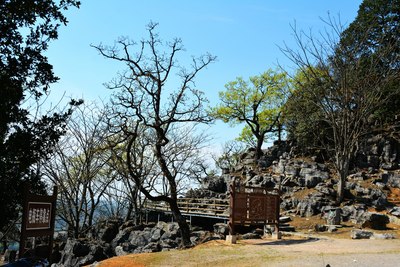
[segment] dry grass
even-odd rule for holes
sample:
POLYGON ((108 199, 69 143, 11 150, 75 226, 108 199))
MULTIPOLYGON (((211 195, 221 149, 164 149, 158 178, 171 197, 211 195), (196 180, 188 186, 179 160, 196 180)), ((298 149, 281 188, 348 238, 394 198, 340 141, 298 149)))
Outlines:
POLYGON ((235 245, 230 245, 221 240, 215 240, 199 245, 194 248, 183 250, 179 250, 155 253, 143 254, 135 254, 112 258, 102 262, 97 266, 102 267, 117 267, 140 266, 256 266, 268 261, 277 261, 281 257, 275 256, 276 252, 273 248, 267 248, 262 251, 255 251, 249 254, 249 247, 247 244, 240 241, 235 245))
POLYGON ((221 240, 208 242, 197 246, 191 249, 155 253, 141 254, 135 254, 124 256, 111 258, 100 263, 99 267, 156 266, 205 266, 209 267, 220 266, 237 266, 241 267, 250 266, 325 266, 328 261, 333 266, 344 266, 346 262, 354 264, 355 259, 359 260, 359 266, 392 266, 398 262, 398 258, 400 254, 400 240, 356 240, 329 238, 321 236, 318 238, 308 238, 296 236, 286 236, 279 240, 270 239, 262 240, 242 240, 234 245, 230 245, 221 240))

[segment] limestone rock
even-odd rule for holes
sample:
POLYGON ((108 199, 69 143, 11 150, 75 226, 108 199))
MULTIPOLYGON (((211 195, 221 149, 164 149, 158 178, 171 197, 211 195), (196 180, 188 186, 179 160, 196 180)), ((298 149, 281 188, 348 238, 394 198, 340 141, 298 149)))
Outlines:
POLYGON ((368 231, 364 230, 360 230, 356 229, 351 231, 351 238, 354 239, 369 239, 373 236, 373 232, 368 231))
POLYGON ((400 217, 400 207, 396 207, 392 208, 389 212, 390 214, 395 216, 400 217))
POLYGON ((219 234, 221 234, 225 236, 229 233, 229 228, 227 224, 223 223, 216 223, 216 225, 215 223, 213 227, 214 229, 214 233, 219 234))
POLYGON ((339 208, 334 208, 327 211, 326 220, 328 225, 340 225, 341 223, 341 209, 339 208))
POLYGON ((397 237, 393 234, 389 233, 377 234, 375 232, 371 238, 372 239, 394 239, 397 237))
POLYGON ((258 234, 254 233, 248 233, 244 234, 240 237, 243 239, 259 239, 262 237, 258 234))
POLYGON ((389 223, 389 219, 387 215, 376 213, 366 212, 362 217, 361 227, 367 227, 373 229, 379 230, 383 230, 387 229, 386 225, 389 223))
POLYGON ((120 222, 119 220, 109 220, 105 222, 106 224, 106 226, 101 228, 100 231, 100 239, 107 243, 111 242, 116 236, 118 234, 120 222))

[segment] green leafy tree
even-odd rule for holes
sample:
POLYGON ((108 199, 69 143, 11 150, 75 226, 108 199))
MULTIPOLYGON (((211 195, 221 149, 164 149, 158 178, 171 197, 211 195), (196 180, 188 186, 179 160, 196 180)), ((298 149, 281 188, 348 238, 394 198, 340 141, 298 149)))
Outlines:
MULTIPOLYGON (((356 18, 340 36, 340 47, 346 47, 345 54, 342 48, 336 52, 343 57, 349 57, 349 55, 356 53, 358 57, 369 58, 374 58, 379 57, 379 64, 376 65, 377 71, 382 70, 382 76, 387 68, 399 71, 400 67, 399 63, 400 45, 400 0, 364 0, 360 7, 356 18)), ((369 120, 374 123, 392 123, 396 121, 396 115, 400 116, 400 92, 398 83, 392 82, 386 84, 382 90, 384 95, 390 95, 385 104, 379 106, 369 120)))
POLYGON ((0 108, 0 208, 2 215, 0 219, 0 232, 18 216, 17 207, 21 200, 22 182, 27 180, 32 186, 32 190, 43 190, 44 186, 33 166, 42 158, 46 157, 50 152, 62 133, 65 122, 70 112, 48 114, 41 116, 26 107, 38 107, 41 97, 48 93, 50 84, 58 80, 43 53, 47 48, 50 41, 56 39, 59 26, 68 22, 62 12, 72 6, 79 7, 79 1, 69 0, 55 1, 31 0, 24 1, 2 0, 0 4, 0 108))
POLYGON ((331 147, 332 133, 331 129, 323 119, 323 114, 314 101, 315 98, 323 97, 323 89, 317 86, 317 81, 310 79, 313 72, 318 73, 317 69, 313 68, 307 71, 296 73, 293 79, 291 93, 283 107, 282 116, 282 120, 288 135, 288 139, 294 140, 296 141, 299 152, 305 155, 314 155, 325 156, 324 151, 327 143, 331 147), (315 97, 309 93, 310 88, 314 88, 312 90, 315 97))
POLYGON ((231 125, 245 124, 239 139, 249 143, 256 148, 256 154, 258 159, 262 154, 262 146, 268 133, 278 132, 279 138, 282 130, 280 119, 281 115, 281 108, 284 103, 289 84, 286 74, 278 72, 271 69, 258 76, 250 77, 249 82, 239 78, 225 85, 226 90, 219 93, 221 103, 215 107, 211 109, 211 114, 214 118, 219 119, 231 125))

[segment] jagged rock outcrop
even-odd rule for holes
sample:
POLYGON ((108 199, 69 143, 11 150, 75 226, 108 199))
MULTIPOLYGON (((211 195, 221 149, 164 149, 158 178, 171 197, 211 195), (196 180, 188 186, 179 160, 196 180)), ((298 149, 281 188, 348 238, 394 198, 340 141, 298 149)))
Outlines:
MULTIPOLYGON (((116 220, 101 223, 99 233, 104 233, 97 239, 84 239, 80 240, 72 239, 67 239, 66 243, 62 246, 60 261, 52 265, 55 267, 67 267, 88 265, 97 261, 100 261, 110 257, 138 253, 144 253, 164 251, 178 248, 181 242, 181 239, 178 224, 173 222, 168 223, 160 221, 156 224, 144 225, 134 225, 133 222, 127 222, 121 225, 117 225, 117 232, 110 241, 111 235, 103 235, 113 229, 114 234, 116 220)), ((200 230, 196 230, 191 233, 191 240, 194 245, 205 240, 218 239, 223 239, 228 232, 228 228, 226 224, 215 225, 216 233, 200 230)))
POLYGON ((360 168, 366 168, 370 167, 375 168, 381 168, 385 170, 394 170, 399 169, 400 165, 400 143, 399 139, 394 136, 395 131, 391 131, 393 132, 383 134, 379 134, 371 136, 367 138, 361 142, 357 156, 355 161, 355 165, 360 168))
MULTIPOLYGON (((287 180, 289 180, 299 186, 303 187, 312 188, 316 186, 319 182, 326 181, 329 177, 329 173, 327 168, 324 164, 318 163, 314 161, 307 161, 299 159, 282 158, 283 157, 272 166, 272 171, 281 175, 287 180)), ((284 184, 285 186, 285 181, 282 181, 284 184)))
POLYGON ((387 181, 387 185, 392 186, 390 187, 400 188, 400 172, 386 172, 382 174, 382 179, 387 181))
POLYGON ((354 239, 392 239, 396 238, 396 236, 392 234, 388 233, 380 234, 375 233, 370 231, 358 229, 355 229, 351 231, 351 238, 354 239))
POLYGON ((68 239, 61 253, 61 258, 60 262, 52 265, 54 267, 80 266, 88 265, 96 261, 100 261, 110 257, 113 255, 111 250, 109 244, 95 241, 68 239))
POLYGON ((100 239, 106 243, 110 243, 115 237, 118 233, 119 229, 119 225, 121 224, 121 220, 119 219, 112 219, 105 221, 100 225, 98 233, 100 239))
POLYGON ((188 198, 199 198, 214 199, 212 198, 221 199, 226 199, 228 196, 227 192, 221 193, 217 193, 207 189, 201 188, 197 188, 193 189, 190 189, 186 192, 185 197, 188 198))
MULTIPOLYGON (((285 212, 307 217, 319 214, 324 215, 330 207, 336 208, 337 184, 336 173, 329 169, 326 164, 317 161, 317 157, 296 157, 295 153, 296 149, 291 142, 280 142, 267 149, 259 161, 255 161, 255 151, 251 149, 241 155, 239 164, 224 176, 227 183, 234 178, 240 178, 241 182, 247 186, 257 186, 271 188, 279 188, 282 194, 281 209, 285 212)), ((360 152, 354 165, 356 168, 351 171, 345 184, 345 198, 349 201, 342 206, 340 217, 341 221, 351 220, 357 222, 366 223, 365 215, 368 208, 373 208, 378 211, 392 212, 395 217, 399 213, 389 196, 391 192, 390 188, 400 188, 400 170, 393 170, 398 167, 399 157, 398 139, 381 135, 368 139, 360 148, 360 152), (367 160, 365 165, 359 164, 362 155, 367 160)), ((338 214, 333 221, 339 221, 338 214)))
POLYGON ((220 176, 209 176, 202 180, 202 188, 210 191, 216 193, 225 193, 227 190, 227 184, 224 178, 220 176))

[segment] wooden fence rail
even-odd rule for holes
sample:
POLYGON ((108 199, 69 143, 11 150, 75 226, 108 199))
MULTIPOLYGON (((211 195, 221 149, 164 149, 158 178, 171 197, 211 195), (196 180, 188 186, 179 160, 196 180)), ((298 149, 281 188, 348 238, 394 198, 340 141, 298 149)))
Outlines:
MULTIPOLYGON (((211 216, 229 218, 229 199, 219 199, 185 198, 179 198, 177 202, 181 212, 186 214, 193 215, 200 215, 211 216)), ((145 208, 150 210, 165 211, 171 211, 169 205, 164 202, 155 202, 147 201, 144 206, 145 208)))

